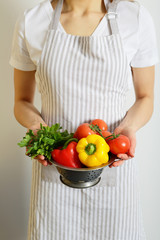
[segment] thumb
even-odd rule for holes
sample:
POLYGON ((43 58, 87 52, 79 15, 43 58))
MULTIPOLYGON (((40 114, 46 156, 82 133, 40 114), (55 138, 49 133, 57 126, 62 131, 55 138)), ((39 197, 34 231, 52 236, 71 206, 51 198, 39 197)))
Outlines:
POLYGON ((136 140, 135 136, 134 136, 130 138, 130 143, 131 145, 129 150, 129 154, 133 157, 134 157, 136 145, 136 140))
POLYGON ((118 126, 119 127, 115 128, 114 133, 116 135, 121 133, 122 132, 122 128, 118 126))

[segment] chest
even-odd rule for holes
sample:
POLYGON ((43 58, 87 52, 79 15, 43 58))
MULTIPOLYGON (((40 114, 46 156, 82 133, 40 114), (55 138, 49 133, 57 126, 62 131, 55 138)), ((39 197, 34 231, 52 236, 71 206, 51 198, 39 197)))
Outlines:
POLYGON ((84 36, 88 36, 92 35, 92 34, 99 25, 103 18, 105 14, 104 13, 98 14, 90 14, 89 16, 77 17, 79 16, 73 17, 75 16, 69 17, 71 16, 65 16, 67 15, 62 13, 61 18, 60 16, 60 21, 61 25, 65 31, 66 33, 74 35, 84 36))

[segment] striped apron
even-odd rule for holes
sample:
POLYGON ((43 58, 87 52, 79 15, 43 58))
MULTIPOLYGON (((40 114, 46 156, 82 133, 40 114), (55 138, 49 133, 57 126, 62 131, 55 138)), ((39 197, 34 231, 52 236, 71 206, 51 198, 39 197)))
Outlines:
MULTIPOLYGON (((36 75, 36 80, 39 91, 41 94, 42 106, 41 115, 45 122, 50 126, 58 122, 62 127, 70 132, 74 132, 79 124, 98 118, 105 120, 109 127, 109 131, 113 131, 124 117, 126 113, 125 106, 126 95, 129 85, 129 71, 131 71, 125 54, 121 38, 118 31, 116 16, 116 10, 118 1, 114 1, 106 6, 107 12, 106 16, 109 22, 111 33, 110 35, 103 35, 79 36, 68 34, 57 29, 63 4, 63 0, 59 0, 53 15, 47 34, 45 42, 37 68, 36 75)), ((32 184, 28 233, 28 240, 146 240, 144 233, 137 181, 136 161, 132 159, 125 162, 122 166, 115 168, 105 168, 102 174, 102 179, 96 186, 85 189, 75 189, 62 184, 59 178, 59 174, 53 165, 45 167, 36 160, 33 161, 32 170, 32 184)))

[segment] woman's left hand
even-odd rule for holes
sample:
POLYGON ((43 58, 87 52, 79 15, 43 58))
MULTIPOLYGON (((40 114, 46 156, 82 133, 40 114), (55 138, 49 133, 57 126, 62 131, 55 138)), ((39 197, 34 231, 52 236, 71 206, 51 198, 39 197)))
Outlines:
POLYGON ((135 153, 136 143, 136 133, 130 128, 121 128, 119 125, 114 131, 115 134, 122 134, 128 137, 130 141, 130 148, 127 154, 119 154, 118 153, 117 158, 121 159, 114 162, 109 166, 110 168, 119 166, 123 164, 125 160, 127 160, 133 158, 135 153))

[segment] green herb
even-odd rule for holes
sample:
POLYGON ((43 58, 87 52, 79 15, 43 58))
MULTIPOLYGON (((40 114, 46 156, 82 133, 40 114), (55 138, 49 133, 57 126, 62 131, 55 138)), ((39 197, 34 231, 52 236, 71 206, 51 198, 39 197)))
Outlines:
POLYGON ((69 134, 67 130, 63 131, 62 130, 62 126, 61 128, 60 124, 56 123, 50 127, 48 126, 44 126, 41 124, 40 123, 40 128, 35 135, 31 129, 28 130, 30 131, 26 133, 26 136, 17 144, 21 147, 27 147, 27 150, 26 155, 30 156, 32 159, 36 157, 38 155, 44 155, 47 160, 51 160, 52 159, 51 155, 51 151, 59 147, 63 147, 64 143, 73 137, 74 133, 69 134))

